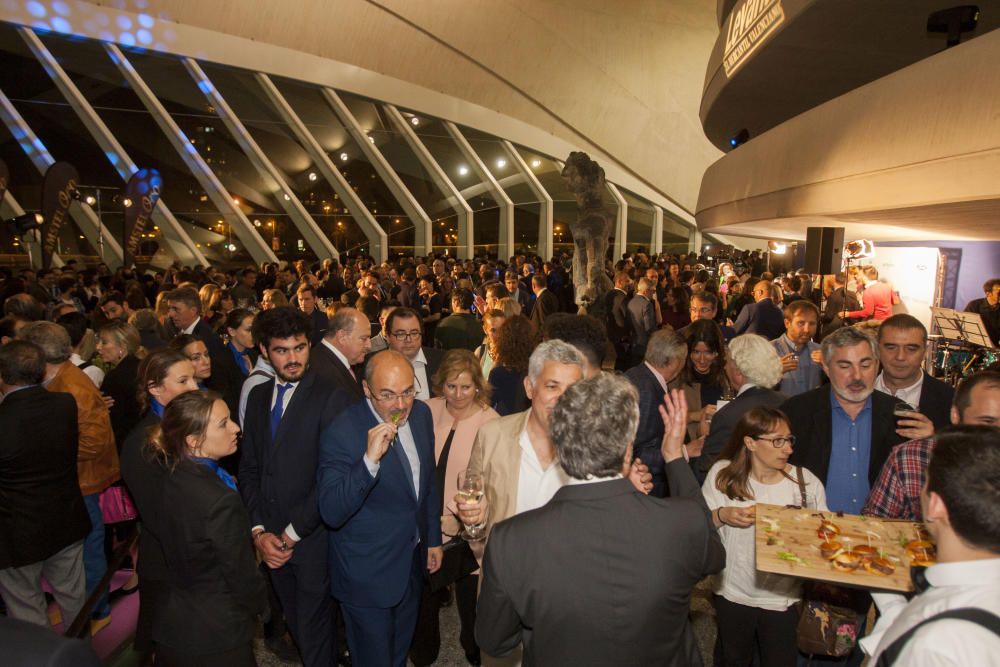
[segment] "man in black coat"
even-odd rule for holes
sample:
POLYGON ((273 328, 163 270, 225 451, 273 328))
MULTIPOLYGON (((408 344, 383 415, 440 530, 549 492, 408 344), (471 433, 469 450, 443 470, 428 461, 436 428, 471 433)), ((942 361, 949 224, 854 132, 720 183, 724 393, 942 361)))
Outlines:
POLYGON ((317 345, 324 335, 328 327, 328 319, 325 313, 317 304, 316 289, 306 283, 302 283, 296 291, 298 307, 309 319, 311 327, 311 332, 309 336, 310 344, 313 346, 317 345))
POLYGON ((790 398, 780 408, 790 418, 792 434, 797 438, 790 460, 791 464, 805 466, 825 484, 829 510, 859 514, 870 491, 893 447, 907 440, 897 432, 894 408, 899 401, 890 395, 874 390, 875 377, 878 369, 878 350, 876 341, 868 334, 852 327, 844 327, 825 338, 822 345, 823 367, 830 380, 830 384, 790 398))
POLYGON ((311 348, 309 365, 311 370, 317 373, 327 383, 341 388, 351 402, 362 399, 364 395, 358 374, 363 365, 366 355, 371 351, 371 340, 369 322, 361 312, 353 308, 341 308, 330 321, 325 335, 320 342, 311 348))
POLYGON ((77 470, 78 431, 76 402, 70 394, 50 392, 41 386, 46 368, 44 353, 37 345, 24 341, 13 341, 0 348, 0 434, 0 564, 0 592, 9 616, 40 625, 49 625, 41 583, 42 575, 47 580, 61 608, 66 626, 70 624, 83 606, 86 598, 82 540, 90 533, 91 526, 78 483, 77 470))
POLYGON ((638 280, 634 297, 627 303, 627 309, 630 325, 632 346, 630 352, 630 358, 629 367, 641 363, 644 357, 649 338, 660 326, 662 319, 656 299, 656 285, 645 277, 638 280))
POLYGON ((923 370, 922 365, 926 356, 927 331, 923 324, 912 315, 900 313, 883 320, 878 332, 879 352, 882 370, 875 382, 875 389, 892 395, 917 409, 910 419, 918 423, 909 428, 899 433, 908 439, 925 439, 932 436, 935 431, 951 423, 950 412, 954 391, 950 385, 932 377, 923 370))
POLYGON ((208 323, 201 316, 201 301, 197 292, 190 288, 177 288, 167 293, 166 298, 168 305, 168 320, 165 326, 168 341, 182 333, 191 335, 204 342, 212 359, 220 359, 227 353, 226 346, 208 323))
POLYGON ((530 318, 533 303, 529 292, 523 289, 520 281, 515 271, 507 271, 504 277, 504 283, 510 298, 517 302, 521 307, 521 314, 530 318))
POLYGON ((772 284, 768 281, 760 281, 755 286, 753 292, 755 303, 745 306, 741 311, 734 325, 735 334, 754 333, 763 336, 769 341, 779 337, 785 333, 784 317, 782 309, 771 300, 771 290, 772 284))
POLYGON ((250 390, 245 416, 243 449, 239 470, 240 490, 249 512, 254 543, 264 563, 270 568, 271 579, 305 666, 335 666, 334 606, 329 594, 329 572, 327 564, 327 542, 317 503, 316 482, 320 433, 349 402, 346 392, 308 368, 310 352, 307 336, 308 322, 304 314, 289 306, 262 312, 254 322, 254 339, 274 369, 275 378, 250 390))
POLYGON ((647 346, 644 362, 629 369, 624 375, 638 391, 639 420, 632 455, 647 465, 652 476, 651 496, 662 498, 667 495, 665 463, 661 452, 664 426, 659 410, 669 383, 674 380, 684 365, 688 354, 687 343, 675 332, 661 329, 652 335, 647 346))
POLYGON ((628 273, 624 271, 618 271, 615 276, 614 283, 614 288, 605 295, 605 322, 607 333, 616 353, 615 370, 623 371, 629 368, 629 355, 632 342, 631 330, 627 306, 629 299, 628 290, 631 284, 631 279, 628 273))
POLYGON ((846 324, 841 317, 841 313, 862 309, 855 292, 848 292, 846 288, 845 277, 842 273, 834 276, 834 288, 830 295, 827 299, 823 313, 820 319, 820 327, 821 337, 829 334, 846 324))
POLYGON ((729 440, 736 425, 745 414, 753 408, 762 406, 776 408, 788 398, 783 394, 770 389, 780 381, 782 374, 782 364, 773 346, 761 336, 753 334, 744 334, 733 339, 728 348, 728 357, 724 370, 731 387, 737 391, 737 396, 712 415, 709 432, 696 466, 696 475, 703 480, 714 462, 729 440))
POLYGON ((542 331, 545 319, 548 315, 559 311, 560 306, 558 297, 548 287, 547 279, 545 275, 541 273, 533 274, 531 281, 532 290, 535 295, 535 301, 531 310, 530 319, 535 326, 537 331, 542 331))
POLYGON ((482 588, 477 609, 476 638, 484 653, 503 657, 524 642, 524 665, 701 665, 700 653, 688 620, 691 591, 699 580, 725 567, 725 553, 694 476, 682 456, 687 413, 682 393, 673 390, 665 406, 668 413, 662 452, 674 498, 658 500, 638 492, 624 476, 630 466, 630 446, 637 427, 635 390, 622 377, 604 373, 569 386, 553 410, 549 424, 560 464, 571 479, 544 507, 517 515, 493 527, 485 553, 482 588))

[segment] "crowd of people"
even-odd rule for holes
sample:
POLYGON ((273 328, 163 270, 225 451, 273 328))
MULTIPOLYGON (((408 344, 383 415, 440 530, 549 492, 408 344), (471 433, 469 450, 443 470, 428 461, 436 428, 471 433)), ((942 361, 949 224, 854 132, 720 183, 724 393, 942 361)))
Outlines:
MULTIPOLYGON (((378 265, 364 258, 219 270, 176 266, 146 273, 79 266, 0 273, 0 593, 8 616, 42 626, 86 616, 95 635, 112 622, 112 599, 141 590, 134 647, 146 665, 255 665, 252 639, 262 624, 266 647, 280 657, 315 666, 433 664, 441 648, 440 608, 454 602, 460 622, 459 643, 469 664, 703 664, 688 615, 693 589, 707 586, 716 615, 715 665, 791 665, 802 659, 795 642, 802 580, 755 570, 754 507, 759 502, 922 521, 937 543, 939 563, 925 573, 935 588, 912 599, 848 590, 861 643, 841 664, 860 664, 862 652, 902 665, 977 664, 1000 653, 997 629, 942 612, 962 606, 1000 614, 1000 369, 982 368, 954 387, 924 371, 929 332, 919 319, 898 311, 898 296, 872 266, 829 277, 769 272, 759 252, 727 259, 635 253, 605 267, 614 286, 586 315, 578 312, 567 258, 510 257, 510 262, 428 257, 378 265), (139 534, 128 557, 136 576, 110 594, 109 555, 127 548, 139 534), (873 629, 864 623, 873 599, 882 614, 873 629), (41 586, 43 577, 56 600, 49 606, 41 586)), ((991 279, 967 311, 980 313, 995 343, 1000 322, 1000 279, 991 279)))

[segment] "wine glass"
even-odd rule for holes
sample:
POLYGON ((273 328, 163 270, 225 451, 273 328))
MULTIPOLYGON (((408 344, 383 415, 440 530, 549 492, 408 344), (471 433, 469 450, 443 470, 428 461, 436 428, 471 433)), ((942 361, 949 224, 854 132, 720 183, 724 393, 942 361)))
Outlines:
MULTIPOLYGON (((478 504, 484 495, 485 487, 484 479, 480 473, 467 471, 459 472, 458 479, 458 495, 463 503, 472 504, 478 504)), ((485 520, 479 525, 464 525, 463 537, 468 541, 477 541, 485 538, 485 520)))

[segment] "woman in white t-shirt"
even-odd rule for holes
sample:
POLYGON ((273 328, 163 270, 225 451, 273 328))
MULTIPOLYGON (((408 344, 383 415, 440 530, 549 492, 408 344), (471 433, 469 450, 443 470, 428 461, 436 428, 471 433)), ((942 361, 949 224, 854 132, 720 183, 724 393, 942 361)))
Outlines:
MULTIPOLYGON (((717 576, 713 601, 716 612, 721 663, 724 667, 747 666, 752 663, 755 643, 760 647, 760 664, 777 667, 796 664, 796 633, 797 615, 792 606, 800 598, 800 583, 796 578, 757 571, 755 565, 754 507, 756 503, 784 505, 802 505, 797 467, 787 464, 795 443, 787 417, 777 409, 758 407, 748 411, 737 424, 729 441, 709 471, 702 490, 727 554, 726 568, 717 576)), ((807 505, 826 510, 826 498, 822 483, 810 471, 802 469, 807 505)))

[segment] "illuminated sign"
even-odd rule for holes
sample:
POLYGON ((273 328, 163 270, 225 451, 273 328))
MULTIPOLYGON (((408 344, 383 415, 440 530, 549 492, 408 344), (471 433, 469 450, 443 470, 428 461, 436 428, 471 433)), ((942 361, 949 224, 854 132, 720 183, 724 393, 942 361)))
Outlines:
POLYGON ((730 13, 723 58, 723 64, 727 77, 731 77, 734 72, 748 60, 751 55, 775 30, 784 21, 784 11, 781 0, 745 0, 730 13))

